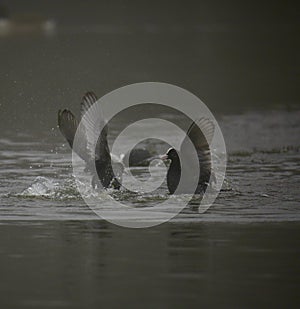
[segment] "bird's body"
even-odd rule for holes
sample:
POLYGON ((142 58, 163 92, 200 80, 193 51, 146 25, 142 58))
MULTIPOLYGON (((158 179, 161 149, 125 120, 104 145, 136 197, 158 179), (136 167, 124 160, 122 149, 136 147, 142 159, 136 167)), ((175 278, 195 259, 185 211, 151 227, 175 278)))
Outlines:
POLYGON ((197 123, 193 122, 188 131, 187 136, 184 140, 179 151, 178 151, 171 147, 163 158, 171 161, 167 174, 167 185, 170 194, 179 193, 184 193, 199 194, 205 192, 210 181, 211 175, 211 155, 209 145, 209 143, 213 136, 214 132, 214 126, 211 121, 202 118, 197 121, 197 123), (191 170, 191 178, 196 177, 197 184, 196 189, 192 188, 189 184, 182 184, 177 192, 176 190, 180 182, 182 172, 181 163, 185 164, 186 170, 191 170), (195 148, 199 165, 199 169, 195 170, 195 166, 192 166, 192 154, 186 152, 188 139, 191 141, 195 148), (184 159, 180 156, 185 152, 184 159))
POLYGON ((178 186, 180 180, 181 170, 180 158, 177 152, 174 148, 171 148, 167 153, 167 159, 171 160, 171 161, 167 174, 167 184, 169 191, 170 194, 174 194, 175 191, 178 186))

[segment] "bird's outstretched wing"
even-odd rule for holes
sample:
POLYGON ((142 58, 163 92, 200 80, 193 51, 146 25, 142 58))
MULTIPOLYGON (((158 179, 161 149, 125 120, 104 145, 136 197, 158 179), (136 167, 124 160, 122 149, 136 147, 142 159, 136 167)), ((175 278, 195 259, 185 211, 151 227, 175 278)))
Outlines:
POLYGON ((87 92, 82 98, 80 110, 81 110, 81 118, 79 123, 70 110, 58 111, 58 125, 62 134, 66 139, 73 150, 86 162, 89 169, 93 169, 96 163, 96 171, 104 187, 108 187, 114 179, 116 183, 116 188, 120 187, 121 180, 123 169, 123 165, 119 164, 117 175, 115 176, 112 168, 111 155, 108 145, 107 136, 108 129, 104 119, 103 113, 100 104, 95 104, 98 100, 96 95, 92 92, 87 92), (76 134, 76 144, 73 143, 76 134))
MULTIPOLYGON (((59 110, 58 113, 58 125, 60 130, 62 134, 66 139, 72 149, 73 149, 73 145, 76 132, 78 128, 78 122, 76 118, 70 110, 65 109, 63 110, 59 110)), ((89 162, 90 157, 88 152, 87 151, 86 135, 83 126, 80 131, 81 132, 77 132, 78 136, 78 141, 80 142, 76 147, 74 150, 81 158, 87 162, 89 162)))
POLYGON ((100 104, 95 104, 98 100, 95 94, 91 92, 87 92, 84 96, 81 103, 81 107, 82 121, 86 130, 87 142, 87 147, 92 158, 95 162, 98 176, 103 186, 106 187, 112 186, 119 190, 122 179, 123 167, 122 163, 113 162, 107 140, 108 126, 104 118, 102 108, 100 104))
MULTIPOLYGON (((185 137, 190 139, 194 145, 197 151, 202 149, 204 148, 208 148, 213 138, 214 134, 215 127, 213 122, 209 119, 205 118, 201 118, 192 123, 187 132, 187 137, 185 137)), ((184 145, 186 141, 183 141, 182 145, 184 145)))
POLYGON ((188 140, 192 142, 196 150, 198 157, 200 168, 200 174, 199 183, 203 184, 205 183, 209 183, 210 178, 211 174, 211 157, 210 144, 214 136, 215 126, 212 120, 205 118, 200 118, 191 124, 187 132, 187 135, 183 141, 181 147, 180 151, 182 154, 185 150, 185 158, 189 161, 190 154, 184 149, 187 148, 188 140))
POLYGON ((107 127, 100 104, 95 104, 98 99, 96 95, 92 92, 88 92, 82 97, 81 108, 81 115, 84 127, 86 131, 87 145, 88 150, 91 155, 91 160, 111 160, 107 139, 108 128, 107 127))
POLYGON ((83 97, 81 103, 80 109, 81 113, 81 117, 85 116, 84 115, 89 109, 98 99, 94 92, 88 91, 83 97))
POLYGON ((58 125, 60 130, 62 134, 66 139, 72 149, 89 165, 97 157, 99 145, 98 140, 100 133, 100 127, 95 124, 95 119, 91 119, 90 115, 94 115, 99 116, 103 118, 102 113, 98 106, 94 105, 97 100, 97 96, 92 92, 87 92, 83 97, 81 103, 80 109, 81 113, 80 124, 79 126, 79 122, 71 111, 66 109, 58 111, 58 125), (77 142, 75 146, 74 143, 75 133, 77 137, 77 142), (90 113, 86 114, 89 109, 90 113), (91 147, 96 144, 96 147, 91 147), (90 108, 95 109, 91 111, 90 108))
POLYGON ((65 137, 71 148, 73 147, 73 143, 76 131, 78 126, 78 122, 76 118, 70 110, 65 109, 63 110, 59 110, 58 113, 58 125, 61 132, 64 137, 65 137))

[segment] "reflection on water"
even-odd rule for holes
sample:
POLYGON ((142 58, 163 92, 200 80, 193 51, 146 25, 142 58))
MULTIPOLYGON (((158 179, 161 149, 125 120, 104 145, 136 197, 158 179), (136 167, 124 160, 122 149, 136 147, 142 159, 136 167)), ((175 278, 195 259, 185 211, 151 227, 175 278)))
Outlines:
POLYGON ((198 308, 200 303, 205 306, 220 307, 252 308, 258 305, 262 307, 293 307, 297 301, 298 293, 296 278, 300 276, 298 264, 299 246, 299 223, 282 224, 278 223, 244 225, 227 223, 167 224, 150 229, 134 230, 119 228, 102 221, 65 221, 61 222, 11 222, 0 225, 0 236, 1 248, 0 263, 3 267, 1 273, 4 279, 0 281, 1 299, 1 303, 6 309, 8 304, 13 307, 32 308, 62 307, 67 308, 99 307, 99 303, 106 307, 138 307, 145 303, 148 308, 198 308))

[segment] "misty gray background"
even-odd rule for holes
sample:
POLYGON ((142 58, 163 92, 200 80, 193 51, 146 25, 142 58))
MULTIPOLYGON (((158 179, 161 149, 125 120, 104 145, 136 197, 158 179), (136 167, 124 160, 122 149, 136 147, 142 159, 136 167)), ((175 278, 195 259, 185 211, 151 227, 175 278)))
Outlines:
POLYGON ((56 31, 51 37, 40 34, 7 36, 0 38, 0 109, 0 129, 32 130, 49 129, 55 126, 57 109, 67 107, 76 111, 81 97, 85 91, 93 90, 100 96, 116 88, 132 83, 146 81, 157 81, 171 83, 187 89, 195 94, 206 103, 213 113, 229 113, 266 108, 275 109, 291 109, 299 106, 299 5, 297 1, 176 1, 169 2, 151 1, 34 1, 8 0, 0 3, 7 8, 9 16, 27 13, 36 14, 54 20, 57 25, 56 31))

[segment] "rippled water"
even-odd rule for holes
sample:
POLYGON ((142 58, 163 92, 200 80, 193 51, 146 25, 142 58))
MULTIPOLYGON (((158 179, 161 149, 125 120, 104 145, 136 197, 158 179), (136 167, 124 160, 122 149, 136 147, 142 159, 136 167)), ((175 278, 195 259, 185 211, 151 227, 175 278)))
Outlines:
MULTIPOLYGON (((300 220, 300 198, 299 194, 300 160, 298 138, 300 131, 299 112, 271 112, 269 113, 248 113, 241 115, 224 116, 220 118, 220 125, 224 135, 228 150, 228 159, 227 174, 223 189, 215 202, 204 215, 187 208, 173 220, 186 222, 199 221, 243 222, 270 221, 289 221, 300 220)), ((48 219, 97 219, 96 215, 88 208, 78 192, 72 173, 70 149, 56 128, 50 132, 43 132, 39 135, 8 132, 0 139, 0 152, 1 168, 0 173, 1 189, 1 198, 0 219, 19 220, 48 219)), ((149 207, 168 198, 165 182, 157 193, 151 194, 138 193, 133 195, 126 192, 99 192, 99 199, 109 203, 105 195, 110 195, 119 200, 127 201, 138 207, 149 207)), ((150 176, 147 168, 133 168, 138 179, 145 180, 150 176)), ((158 176, 165 172, 165 168, 158 166, 155 170, 158 176)), ((183 197, 177 195, 176 200, 183 197)))
POLYGON ((193 223, 167 224, 149 229, 131 230, 117 227, 102 221, 89 221, 2 222, 0 235, 1 247, 0 252, 1 276, 6 279, 0 281, 1 303, 3 308, 97 308, 101 307, 116 308, 142 307, 151 308, 199 308, 200 304, 205 307, 251 308, 256 307, 294 307, 299 301, 298 292, 299 264, 299 223, 261 223, 243 224, 221 223, 193 223))

